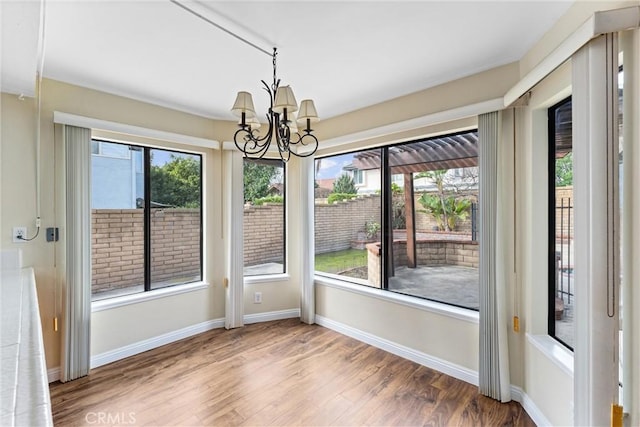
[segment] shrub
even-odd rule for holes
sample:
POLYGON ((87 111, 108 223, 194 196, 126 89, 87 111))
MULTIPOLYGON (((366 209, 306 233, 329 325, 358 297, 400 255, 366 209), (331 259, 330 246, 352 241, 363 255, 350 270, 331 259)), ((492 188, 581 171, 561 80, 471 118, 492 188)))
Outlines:
POLYGON ((356 194, 344 193, 330 193, 327 200, 328 204, 332 204, 339 201, 350 200, 356 198, 357 196, 356 194))
POLYGON ((271 195, 273 196, 268 196, 256 199, 253 201, 253 205, 256 206, 260 206, 264 204, 264 203, 283 204, 284 200, 284 197, 279 195, 271 195))

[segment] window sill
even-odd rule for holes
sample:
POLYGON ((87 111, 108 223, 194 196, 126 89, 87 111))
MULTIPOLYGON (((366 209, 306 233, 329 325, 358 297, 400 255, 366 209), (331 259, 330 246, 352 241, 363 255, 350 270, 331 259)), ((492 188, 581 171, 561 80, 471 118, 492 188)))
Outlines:
POLYGON ((290 275, 286 273, 281 274, 259 275, 253 276, 249 276, 244 278, 244 284, 247 285, 263 283, 278 282, 287 281, 290 279, 290 275))
POLYGON ((152 300, 181 294, 195 291, 207 288, 209 284, 201 281, 200 282, 196 282, 159 289, 151 291, 121 296, 93 302, 91 303, 92 312, 97 312, 152 300))
POLYGON ((343 290, 378 299, 385 301, 403 305, 425 311, 477 324, 479 323, 479 313, 475 311, 461 308, 419 298, 374 288, 364 285, 360 285, 328 277, 315 275, 314 279, 314 283, 321 285, 343 290))
POLYGON ((551 337, 547 335, 538 335, 526 334, 528 340, 531 344, 548 358, 564 372, 572 378, 573 378, 574 368, 574 359, 573 354, 571 351, 551 337))

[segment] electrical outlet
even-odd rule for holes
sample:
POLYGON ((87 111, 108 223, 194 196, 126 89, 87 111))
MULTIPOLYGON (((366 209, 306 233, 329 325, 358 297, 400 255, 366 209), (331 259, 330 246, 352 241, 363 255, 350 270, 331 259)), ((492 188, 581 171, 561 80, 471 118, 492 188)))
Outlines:
POLYGON ((254 295, 254 304, 261 304, 262 302, 262 292, 255 292, 254 295))
POLYGON ((14 243, 22 243, 26 242, 27 234, 27 227, 23 227, 22 226, 18 227, 13 227, 13 235, 12 233, 14 243))

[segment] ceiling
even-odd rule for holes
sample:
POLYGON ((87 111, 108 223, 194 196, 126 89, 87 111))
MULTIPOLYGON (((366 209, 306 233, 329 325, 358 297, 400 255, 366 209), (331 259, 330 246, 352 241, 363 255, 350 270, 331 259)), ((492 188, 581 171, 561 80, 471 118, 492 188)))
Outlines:
MULTIPOLYGON (((528 51, 571 5, 572 1, 472 1, 468 2, 452 1, 210 1, 176 0, 268 51, 278 46, 278 75, 284 84, 291 84, 298 100, 313 98, 321 119, 338 115, 518 60, 528 51)), ((259 80, 272 80, 271 58, 191 14, 168 0, 135 1, 57 0, 0 0, 2 17, 2 91, 33 96, 39 56, 41 10, 44 10, 44 77, 124 96, 212 118, 233 119, 229 111, 239 90, 251 91, 258 112, 266 110, 268 100, 259 80)))

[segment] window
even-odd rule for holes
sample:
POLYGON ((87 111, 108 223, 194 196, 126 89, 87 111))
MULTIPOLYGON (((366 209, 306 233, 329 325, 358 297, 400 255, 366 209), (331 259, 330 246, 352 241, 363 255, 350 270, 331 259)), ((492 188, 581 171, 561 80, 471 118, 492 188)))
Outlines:
POLYGON ((317 272, 339 276, 358 283, 381 288, 379 258, 381 237, 381 198, 380 149, 315 159, 315 267, 317 272), (366 188, 356 189, 355 184, 344 170, 353 170, 366 171, 368 178, 366 188), (374 159, 372 164, 366 164, 366 158, 374 159), (351 164, 359 161, 357 168, 351 164))
POLYGON ((353 179, 355 184, 358 185, 363 185, 364 183, 364 173, 362 170, 358 169, 357 169, 353 171, 353 179))
POLYGON ((316 183, 339 182, 341 164, 348 164, 368 174, 366 193, 360 188, 351 195, 326 188, 327 196, 318 197, 320 188, 316 188, 315 220, 316 232, 316 271, 320 274, 334 274, 354 282, 395 292, 476 310, 479 304, 479 248, 475 223, 478 192, 477 150, 478 133, 474 131, 422 140, 388 147, 316 159, 316 183))
POLYGON ((571 98, 567 98, 549 109, 548 114, 549 136, 549 274, 548 326, 549 334, 568 347, 572 349, 574 344, 573 327, 575 296, 573 262, 574 258, 573 233, 573 173, 572 150, 572 107, 571 98))
POLYGON ((92 301, 100 300, 116 296, 137 293, 202 280, 202 187, 201 156, 197 155, 103 141, 92 141, 98 144, 103 153, 128 153, 127 156, 98 156, 92 148, 92 301))
POLYGON ((285 265, 285 176, 284 161, 277 159, 244 159, 244 199, 245 203, 243 216, 244 236, 244 275, 249 276, 275 274, 280 274, 286 272, 285 265))

